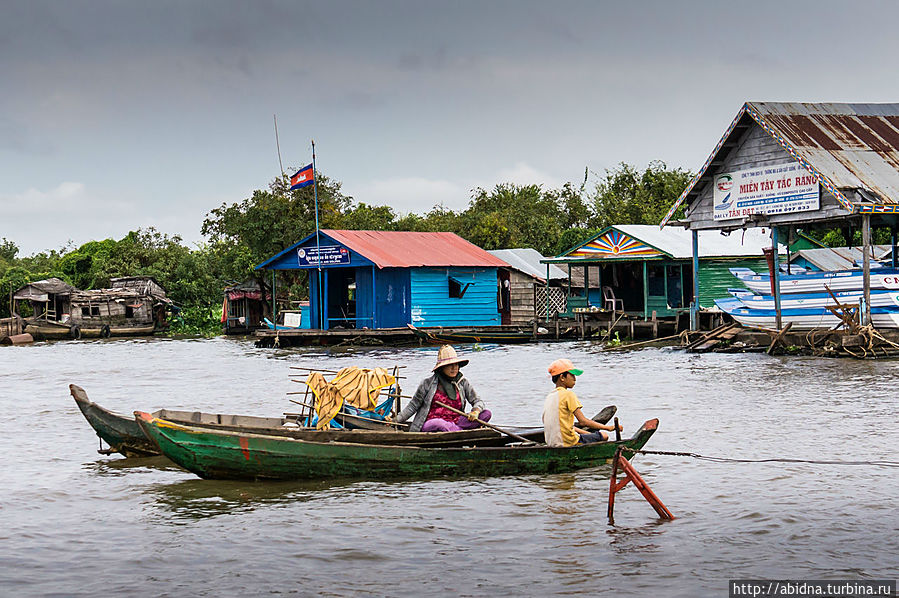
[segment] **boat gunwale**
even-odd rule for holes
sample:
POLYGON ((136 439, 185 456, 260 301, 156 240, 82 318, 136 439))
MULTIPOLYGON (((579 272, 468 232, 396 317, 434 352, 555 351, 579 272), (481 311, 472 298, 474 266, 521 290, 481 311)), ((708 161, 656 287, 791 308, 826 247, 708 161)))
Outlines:
POLYGON ((362 448, 395 449, 413 449, 417 451, 436 451, 445 453, 449 451, 469 452, 473 451, 482 452, 499 451, 550 450, 589 449, 593 447, 615 444, 625 447, 628 442, 636 441, 647 432, 654 433, 659 423, 658 417, 647 420, 630 438, 618 440, 609 440, 595 443, 579 444, 568 447, 551 447, 543 443, 523 444, 510 444, 499 446, 477 446, 449 447, 384 444, 369 444, 334 441, 324 442, 261 434, 246 433, 189 426, 159 418, 145 412, 134 411, 135 418, 142 428, 146 425, 153 425, 162 428, 169 428, 196 435, 207 434, 221 435, 240 438, 252 438, 282 442, 306 444, 314 446, 332 446, 362 448))

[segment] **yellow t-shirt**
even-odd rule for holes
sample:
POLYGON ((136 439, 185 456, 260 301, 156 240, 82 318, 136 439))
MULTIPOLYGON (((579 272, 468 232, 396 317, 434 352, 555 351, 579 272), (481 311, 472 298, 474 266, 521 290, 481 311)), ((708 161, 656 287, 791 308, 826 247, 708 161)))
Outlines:
POLYGON ((550 446, 562 446, 569 447, 578 444, 579 434, 574 431, 574 412, 582 407, 575 393, 569 389, 558 387, 547 395, 544 406, 543 419, 545 430, 545 441, 550 446))

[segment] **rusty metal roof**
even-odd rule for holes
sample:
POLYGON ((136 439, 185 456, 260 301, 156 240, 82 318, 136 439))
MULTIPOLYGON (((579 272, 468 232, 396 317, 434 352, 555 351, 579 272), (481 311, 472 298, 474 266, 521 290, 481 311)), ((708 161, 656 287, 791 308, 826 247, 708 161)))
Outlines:
POLYGON ((753 120, 778 142, 785 150, 818 178, 820 183, 849 211, 854 209, 844 191, 858 191, 862 197, 878 204, 899 205, 899 104, 780 103, 776 102, 747 102, 741 109, 703 166, 669 211, 661 223, 663 227, 684 200, 692 201, 699 183, 720 151, 725 148, 730 137, 753 120))
POLYGON ((751 105, 771 128, 784 137, 797 153, 812 164, 839 189, 861 189, 875 196, 870 198, 881 203, 899 204, 899 104, 774 103, 770 102, 752 102, 751 105))

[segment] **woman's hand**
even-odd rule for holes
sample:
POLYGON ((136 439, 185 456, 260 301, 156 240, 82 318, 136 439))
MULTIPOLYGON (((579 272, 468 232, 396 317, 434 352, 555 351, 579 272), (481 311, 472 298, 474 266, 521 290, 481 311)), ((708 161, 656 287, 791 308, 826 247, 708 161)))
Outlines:
POLYGON ((480 410, 472 410, 471 412, 466 414, 466 416, 469 421, 473 421, 477 420, 479 413, 480 415, 480 410))

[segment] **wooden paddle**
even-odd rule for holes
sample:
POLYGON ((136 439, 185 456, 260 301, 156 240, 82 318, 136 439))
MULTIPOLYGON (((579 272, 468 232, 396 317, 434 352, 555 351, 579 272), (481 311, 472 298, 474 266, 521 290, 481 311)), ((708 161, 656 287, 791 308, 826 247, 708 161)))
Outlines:
POLYGON ((599 423, 604 424, 608 423, 617 411, 617 407, 613 405, 609 405, 603 409, 592 418, 594 422, 595 421, 599 423))
MULTIPOLYGON (((475 420, 484 426, 526 443, 533 443, 533 441, 511 432, 507 431, 482 420, 479 419, 475 420)), ((449 410, 454 413, 465 416, 468 415, 464 412, 435 399, 433 402, 434 403, 449 410)))

